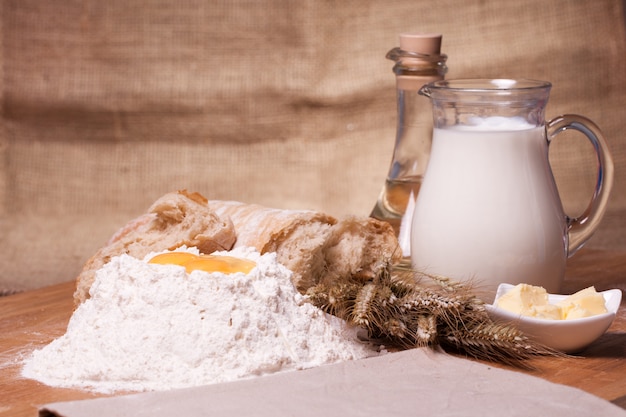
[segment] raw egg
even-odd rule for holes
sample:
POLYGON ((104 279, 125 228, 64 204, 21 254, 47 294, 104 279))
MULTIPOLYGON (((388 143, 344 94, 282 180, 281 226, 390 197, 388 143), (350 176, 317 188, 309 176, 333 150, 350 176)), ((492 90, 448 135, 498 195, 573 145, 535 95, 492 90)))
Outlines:
POLYGON ((184 266, 188 274, 195 270, 201 270, 207 272, 219 272, 227 274, 241 272, 247 274, 256 266, 255 262, 250 260, 230 256, 212 255, 197 255, 185 252, 170 252, 157 255, 150 259, 148 263, 165 265, 166 264, 184 266))
POLYGON ((149 263, 158 264, 170 264, 184 266, 185 264, 198 258, 198 255, 186 252, 171 252, 157 255, 150 259, 149 263))

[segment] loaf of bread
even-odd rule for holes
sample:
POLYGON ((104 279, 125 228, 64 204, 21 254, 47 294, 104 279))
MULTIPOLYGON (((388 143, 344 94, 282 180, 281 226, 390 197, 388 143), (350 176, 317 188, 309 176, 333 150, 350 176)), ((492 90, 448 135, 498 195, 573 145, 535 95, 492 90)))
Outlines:
POLYGON ((228 218, 221 218, 210 208, 207 201, 202 195, 184 190, 166 194, 153 203, 146 213, 131 221, 110 238, 111 239, 87 261, 77 279, 74 301, 78 304, 89 298, 89 290, 95 278, 95 272, 114 256, 125 254, 141 259, 151 252, 176 249, 181 246, 196 247, 203 253, 211 253, 218 250, 230 250, 235 241, 236 237, 233 225, 228 218))
POLYGON ((319 212, 303 210, 282 210, 230 201, 212 201, 208 203, 220 217, 229 218, 234 225, 237 238, 234 247, 251 246, 262 252, 277 252, 277 260, 293 272, 292 280, 300 292, 304 293, 307 289, 325 279, 370 279, 373 275, 373 270, 383 260, 395 262, 401 259, 401 250, 391 225, 372 218, 349 217, 338 219, 319 212))
POLYGON ((381 261, 397 261, 402 257, 398 242, 390 225, 372 218, 347 217, 339 220, 327 214, 306 210, 284 210, 232 201, 208 201, 198 193, 181 191, 167 194, 155 202, 146 213, 131 221, 112 237, 107 244, 88 260, 78 278, 74 298, 77 305, 89 298, 89 290, 95 278, 95 272, 114 256, 128 254, 141 259, 151 252, 175 249, 183 245, 198 248, 201 253, 211 253, 218 250, 229 250, 236 247, 254 247, 261 253, 273 252, 277 253, 277 260, 293 272, 292 281, 299 291, 304 293, 311 287, 325 280, 370 279, 381 261))

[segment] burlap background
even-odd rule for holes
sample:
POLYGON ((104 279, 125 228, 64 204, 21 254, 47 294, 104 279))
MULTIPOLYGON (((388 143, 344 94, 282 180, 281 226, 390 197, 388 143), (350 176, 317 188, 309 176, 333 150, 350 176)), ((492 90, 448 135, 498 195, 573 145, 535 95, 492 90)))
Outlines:
MULTIPOLYGON (((626 248, 626 172, 623 165, 626 159, 626 41, 623 0, 576 1, 570 0, 505 2, 500 0, 434 1, 398 0, 155 1, 131 0, 45 2, 36 0, 1 1, 2 116, 0 146, 0 288, 25 289, 73 279, 83 262, 121 225, 144 210, 163 193, 181 188, 199 191, 211 199, 233 199, 283 208, 312 208, 335 214, 368 214, 384 181, 393 148, 396 110, 392 63, 383 57, 403 31, 435 31, 444 33, 443 51, 449 55, 449 77, 521 77, 551 80, 554 86, 547 116, 565 112, 585 114, 600 125, 611 144, 616 164, 616 183, 607 218, 588 246, 626 248)), ((555 173, 568 211, 574 213, 585 207, 595 180, 589 146, 577 137, 559 140, 551 149, 555 173)))

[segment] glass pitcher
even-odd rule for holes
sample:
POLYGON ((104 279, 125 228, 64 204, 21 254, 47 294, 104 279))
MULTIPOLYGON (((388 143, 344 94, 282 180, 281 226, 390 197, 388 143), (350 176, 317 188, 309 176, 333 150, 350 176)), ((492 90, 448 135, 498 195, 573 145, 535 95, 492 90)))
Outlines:
POLYGON ((613 180, 613 164, 610 152, 600 129, 590 120, 578 115, 562 115, 546 123, 544 115, 551 87, 549 82, 529 80, 454 80, 433 82, 422 87, 420 94, 431 98, 434 126, 431 156, 414 212, 411 235, 411 265, 417 270, 472 283, 474 289, 490 302, 499 283, 540 285, 550 292, 559 292, 567 258, 575 253, 594 233, 605 211, 613 180), (549 162, 548 148, 555 136, 567 129, 573 129, 585 135, 595 148, 598 165, 596 188, 590 203, 581 217, 570 218, 564 212, 549 162))

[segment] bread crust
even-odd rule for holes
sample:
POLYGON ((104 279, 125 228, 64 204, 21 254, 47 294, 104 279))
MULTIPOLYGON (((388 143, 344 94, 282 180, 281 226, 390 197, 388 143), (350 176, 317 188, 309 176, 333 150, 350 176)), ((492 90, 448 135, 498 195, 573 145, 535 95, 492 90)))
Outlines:
POLYGON ((208 202, 214 211, 222 218, 229 218, 235 227, 237 237, 233 247, 254 247, 261 252, 271 251, 297 228, 306 224, 333 225, 338 221, 333 217, 323 213, 307 210, 286 210, 267 207, 255 204, 250 204, 234 201, 226 201, 212 200, 208 202))

